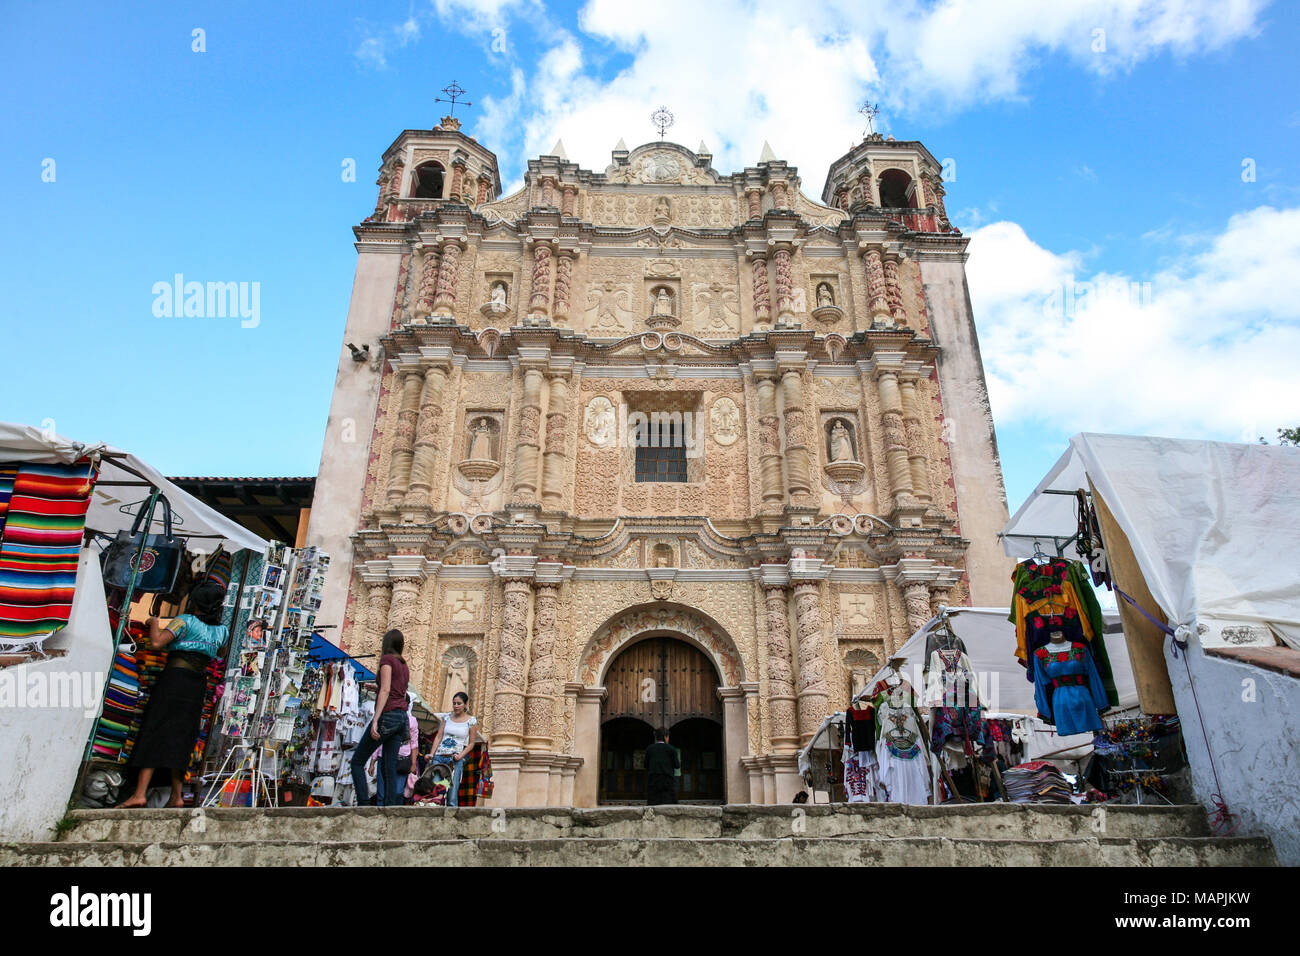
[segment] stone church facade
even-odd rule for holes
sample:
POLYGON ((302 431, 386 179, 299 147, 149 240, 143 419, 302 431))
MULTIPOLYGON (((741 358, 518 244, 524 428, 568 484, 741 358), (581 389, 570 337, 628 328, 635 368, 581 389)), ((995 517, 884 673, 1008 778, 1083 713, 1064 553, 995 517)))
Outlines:
POLYGON ((942 604, 1003 604, 1009 566, 995 540, 1008 511, 964 273, 967 240, 948 225, 939 165, 922 144, 869 137, 832 166, 819 203, 805 196, 798 170, 770 154, 742 172, 718 173, 707 155, 665 141, 614 151, 608 168, 595 173, 554 154, 529 160, 523 189, 503 199, 495 156, 448 118, 432 130, 405 130, 384 154, 376 211, 356 228, 358 268, 307 540, 334 556, 320 619, 351 653, 373 654, 385 629, 402 628, 414 687, 435 709, 462 687, 491 742, 497 805, 590 805, 636 799, 638 749, 659 722, 671 723, 684 751, 683 796, 728 802, 787 803, 799 788, 795 755, 820 724, 942 604))

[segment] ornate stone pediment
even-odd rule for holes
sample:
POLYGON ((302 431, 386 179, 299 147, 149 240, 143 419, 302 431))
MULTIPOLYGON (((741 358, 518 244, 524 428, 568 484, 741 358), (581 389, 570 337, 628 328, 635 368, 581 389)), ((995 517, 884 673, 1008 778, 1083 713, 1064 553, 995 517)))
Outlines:
POLYGON ((699 165, 697 154, 675 143, 657 142, 643 145, 630 152, 625 160, 618 161, 606 169, 607 181, 619 183, 658 185, 669 184, 698 185, 713 185, 719 181, 718 175, 712 168, 699 165))

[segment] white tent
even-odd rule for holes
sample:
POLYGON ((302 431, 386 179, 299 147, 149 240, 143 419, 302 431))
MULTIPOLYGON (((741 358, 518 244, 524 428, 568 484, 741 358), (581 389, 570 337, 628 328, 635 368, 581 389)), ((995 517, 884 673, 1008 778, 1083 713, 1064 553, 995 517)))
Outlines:
POLYGON ((1093 486, 1106 503, 1130 544, 1152 596, 1183 642, 1204 624, 1210 637, 1206 644, 1241 642, 1216 640, 1226 626, 1267 628, 1291 646, 1300 648, 1300 585, 1295 566, 1300 560, 1300 448, 1085 433, 1072 437, 1069 448, 1002 531, 1003 551, 1015 559, 1032 556, 1035 540, 1054 553, 1058 544, 1066 557, 1079 558, 1072 542, 1077 526, 1073 492, 1093 486))
POLYGON ((1003 531, 1004 550, 1012 557, 1029 557, 1036 541, 1073 559, 1078 552, 1067 545, 1077 529, 1073 492, 1091 486, 1131 548, 1137 569, 1119 585, 1149 590, 1149 614, 1163 613, 1176 640, 1165 637, 1150 656, 1150 641, 1142 636, 1142 679, 1160 704, 1159 665, 1167 672, 1171 702, 1182 719, 1194 789, 1202 803, 1215 814, 1238 823, 1237 835, 1269 835, 1283 865, 1300 865, 1300 807, 1293 796, 1300 779, 1294 755, 1300 751, 1300 681, 1295 680, 1295 653, 1300 641, 1300 448, 1080 433, 1003 531))
MULTIPOLYGON (((136 508, 148 495, 151 484, 161 490, 171 506, 175 533, 187 539, 190 551, 208 553, 223 545, 226 551, 248 549, 260 553, 268 546, 268 542, 172 484, 155 468, 133 455, 103 443, 80 443, 31 426, 0 422, 0 462, 20 461, 69 464, 86 455, 97 454, 101 457, 100 473, 87 516, 86 528, 108 534, 130 528, 136 508)), ((163 526, 162 511, 158 508, 151 531, 161 533, 163 526)))
MULTIPOLYGON (((62 816, 103 699, 104 689, 113 654, 113 636, 106 607, 97 548, 81 548, 70 622, 42 644, 51 657, 0 669, 0 698, 9 704, 0 708, 0 840, 49 840, 51 827, 62 816)), ((132 455, 104 443, 82 444, 29 426, 0 422, 0 462, 71 463, 89 454, 101 458, 99 477, 87 515, 86 528, 110 535, 131 527, 136 512, 155 486, 165 494, 173 510, 174 533, 186 539, 189 550, 207 553, 216 549, 264 551, 268 543, 167 481, 156 469, 132 455)), ((163 530, 162 509, 158 508, 152 530, 157 533, 163 530)))

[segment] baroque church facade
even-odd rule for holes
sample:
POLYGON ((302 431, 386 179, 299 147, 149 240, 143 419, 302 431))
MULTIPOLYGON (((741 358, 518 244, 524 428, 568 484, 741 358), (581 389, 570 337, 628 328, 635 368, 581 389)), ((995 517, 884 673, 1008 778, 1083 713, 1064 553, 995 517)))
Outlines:
POLYGON ((604 171, 583 170, 560 153, 529 160, 523 189, 503 199, 495 155, 448 118, 432 130, 405 130, 384 154, 375 212, 354 229, 359 259, 307 540, 332 554, 331 576, 318 618, 352 654, 373 654, 388 627, 404 631, 413 688, 436 710, 463 688, 491 745, 496 807, 634 802, 645 794, 641 753, 656 726, 668 727, 684 761, 678 796, 690 802, 785 803, 800 789, 796 752, 941 604, 1003 604, 1010 565, 995 541, 1008 513, 964 271, 967 240, 948 224, 940 165, 922 144, 870 136, 831 166, 819 203, 804 194, 798 170, 765 150, 758 165, 723 175, 705 153, 662 141, 616 150, 604 171))

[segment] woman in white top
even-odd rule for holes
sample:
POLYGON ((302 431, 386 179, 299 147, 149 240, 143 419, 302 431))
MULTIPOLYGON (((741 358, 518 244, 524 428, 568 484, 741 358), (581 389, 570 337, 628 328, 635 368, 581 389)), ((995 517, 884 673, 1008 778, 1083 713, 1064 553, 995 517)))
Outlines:
POLYGON ((458 806, 458 791, 462 776, 465 759, 479 739, 476 727, 477 719, 468 713, 468 695, 459 691, 452 697, 452 712, 439 715, 441 723, 433 744, 434 762, 449 763, 454 766, 447 801, 447 806, 458 806))

